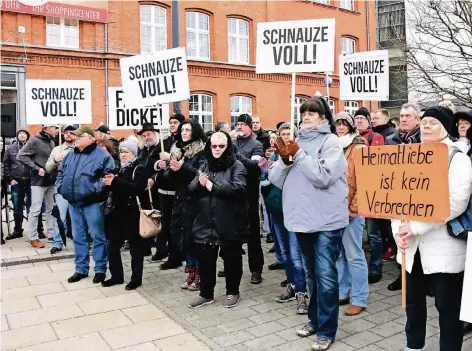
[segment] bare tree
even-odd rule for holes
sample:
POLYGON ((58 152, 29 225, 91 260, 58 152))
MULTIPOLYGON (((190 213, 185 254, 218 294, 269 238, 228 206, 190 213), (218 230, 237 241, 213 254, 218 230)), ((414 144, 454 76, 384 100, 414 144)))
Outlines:
POLYGON ((454 100, 459 104, 472 108, 472 2, 468 0, 406 0, 406 41, 405 56, 408 69, 408 88, 410 96, 419 102, 439 101, 445 98, 454 100))

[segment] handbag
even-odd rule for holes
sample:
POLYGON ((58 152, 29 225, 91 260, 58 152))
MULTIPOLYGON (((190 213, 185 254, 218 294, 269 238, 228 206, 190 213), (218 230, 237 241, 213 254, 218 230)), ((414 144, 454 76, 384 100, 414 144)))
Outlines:
MULTIPOLYGON (((470 197, 467 208, 462 214, 455 218, 447 222, 447 230, 450 236, 459 239, 467 240, 469 230, 472 231, 472 197, 470 197)), ((455 148, 451 153, 449 157, 449 168, 453 157, 457 152, 462 152, 455 148)))
MULTIPOLYGON (((139 232, 140 236, 144 238, 150 238, 156 236, 161 233, 162 227, 161 212, 153 208, 153 203, 151 189, 148 189, 149 198, 151 207, 151 209, 147 210, 142 209, 141 202, 140 204, 139 196, 136 197, 137 202, 140 213, 139 232)), ((137 166, 133 172, 133 179, 137 166)))

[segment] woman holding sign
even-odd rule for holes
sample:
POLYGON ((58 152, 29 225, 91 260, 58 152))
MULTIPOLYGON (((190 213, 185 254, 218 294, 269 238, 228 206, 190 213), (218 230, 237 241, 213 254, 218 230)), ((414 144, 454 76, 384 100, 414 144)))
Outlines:
POLYGON ((333 119, 327 102, 321 98, 314 98, 304 102, 300 108, 303 123, 300 128, 298 142, 291 140, 285 142, 279 137, 276 144, 280 157, 269 170, 269 181, 282 190, 284 223, 287 230, 296 233, 304 267, 308 286, 311 295, 308 312, 309 322, 301 329, 297 331, 297 335, 304 337, 317 333, 317 338, 312 346, 313 350, 327 350, 334 341, 338 326, 339 304, 339 288, 336 264, 341 249, 343 233, 349 222, 347 196, 348 198, 348 185, 346 179, 347 164, 342 148, 336 135, 333 119))
MULTIPOLYGON (((442 224, 423 222, 408 221, 403 223, 397 220, 392 220, 392 228, 399 251, 398 258, 400 263, 402 253, 406 253, 406 308, 407 320, 405 329, 407 340, 407 350, 421 350, 425 344, 427 313, 426 298, 429 282, 435 294, 435 305, 439 313, 440 339, 440 351, 461 351, 463 336, 462 324, 459 318, 461 306, 461 296, 463 283, 467 242, 453 237, 448 234, 446 223, 442 224)), ((470 160, 466 154, 459 152, 452 154, 453 150, 457 148, 448 137, 454 122, 453 112, 448 108, 438 106, 427 109, 421 118, 420 129, 422 143, 446 143, 449 147, 450 163, 448 172, 449 180, 450 214, 448 221, 457 217, 466 210, 471 193, 472 175, 472 168, 470 160)))
POLYGON ((364 252, 362 247, 363 231, 365 219, 358 215, 357 198, 357 189, 355 169, 355 158, 356 150, 366 146, 366 140, 359 135, 355 127, 354 119, 348 112, 342 112, 337 114, 335 119, 336 133, 343 148, 346 159, 348 163, 348 170, 346 176, 349 189, 348 196, 349 218, 349 224, 344 233, 342 240, 343 245, 340 256, 337 262, 340 288, 340 305, 351 304, 346 310, 345 314, 350 316, 360 314, 366 307, 369 293, 368 276, 368 268, 364 252))

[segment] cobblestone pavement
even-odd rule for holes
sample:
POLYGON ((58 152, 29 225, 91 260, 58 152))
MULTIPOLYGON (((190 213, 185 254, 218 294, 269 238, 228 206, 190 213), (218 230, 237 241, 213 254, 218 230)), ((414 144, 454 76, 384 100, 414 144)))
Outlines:
MULTIPOLYGON (((126 292, 123 285, 107 288, 92 284, 92 276, 74 284, 68 284, 66 280, 73 272, 73 260, 69 259, 32 263, 24 263, 31 259, 50 258, 49 248, 35 250, 23 239, 16 239, 1 247, 1 257, 3 265, 20 260, 23 264, 1 267, 1 349, 22 351, 89 350, 93 351, 112 350, 142 351, 217 350, 239 351, 250 350, 310 350, 311 338, 303 339, 296 337, 295 330, 306 322, 307 317, 295 315, 295 302, 280 305, 273 299, 284 290, 278 285, 284 278, 283 271, 269 271, 265 268, 263 284, 253 285, 249 283, 250 277, 245 256, 244 275, 241 284, 241 300, 237 308, 227 309, 222 307, 225 292, 223 278, 218 278, 215 294, 218 302, 192 311, 186 306, 198 293, 180 290, 180 285, 185 277, 183 268, 178 270, 160 271, 157 263, 146 260, 143 286, 134 292, 126 292)), ((336 341, 330 349, 334 351, 360 350, 364 351, 401 350, 406 342, 403 332, 405 319, 399 292, 390 292, 385 288, 398 272, 395 263, 387 263, 385 269, 384 279, 370 288, 369 304, 366 311, 355 317, 344 316, 344 306, 340 312, 340 324, 336 341)), ((427 351, 439 350, 439 334, 437 313, 433 300, 428 299, 427 351)), ((274 262, 274 255, 266 253, 271 245, 263 243, 267 265, 274 262)), ((130 274, 130 253, 124 253, 126 274, 130 274)), ((472 336, 467 336, 462 350, 472 350, 472 336)), ((70 255, 74 251, 70 248, 59 255, 70 255)))

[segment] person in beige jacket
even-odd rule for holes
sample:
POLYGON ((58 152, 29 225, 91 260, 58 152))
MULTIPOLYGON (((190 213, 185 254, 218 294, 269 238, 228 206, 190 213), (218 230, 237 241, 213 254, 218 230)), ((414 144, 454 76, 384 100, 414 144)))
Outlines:
MULTIPOLYGON (((462 240, 451 237, 448 233, 446 223, 441 224, 414 221, 402 223, 397 220, 392 220, 392 230, 399 250, 397 259, 400 264, 402 252, 406 252, 406 296, 407 302, 406 311, 407 319, 405 328, 407 343, 405 350, 421 350, 425 344, 427 314, 426 297, 429 283, 435 294, 435 305, 439 314, 440 340, 440 351, 461 351, 463 338, 462 324, 459 318, 461 306, 461 297, 463 284, 467 242, 462 240)), ((453 155, 449 167, 449 182, 450 216, 446 221, 456 218, 466 210, 471 193, 472 175, 472 166, 469 158, 465 153, 459 152, 453 155)), ((448 137, 454 120, 452 111, 446 107, 436 106, 426 110, 421 118, 420 127, 422 143, 443 143, 448 145, 450 154, 456 148, 454 144, 448 137)))

